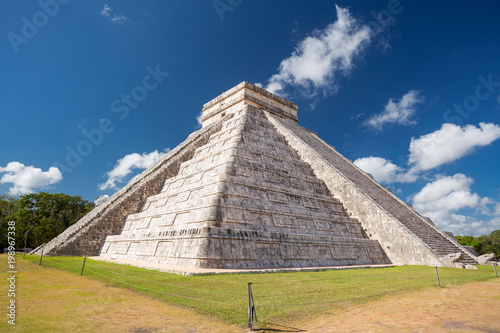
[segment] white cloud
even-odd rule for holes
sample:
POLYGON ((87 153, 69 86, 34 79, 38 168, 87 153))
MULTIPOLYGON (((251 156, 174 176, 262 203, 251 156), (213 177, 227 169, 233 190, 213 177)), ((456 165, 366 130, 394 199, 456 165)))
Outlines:
MULTIPOLYGON (((442 230, 450 231, 457 235, 480 235, 487 234, 494 230, 500 229, 500 203, 486 197, 481 197, 470 190, 473 180, 462 174, 456 174, 451 177, 437 176, 437 179, 424 186, 420 192, 409 197, 408 201, 412 202, 414 209, 423 215, 431 218, 436 225, 442 230), (473 209, 475 214, 483 215, 481 219, 464 214, 460 214, 460 210, 473 209)), ((415 182, 419 175, 398 166, 383 158, 370 156, 365 158, 357 159, 354 163, 364 171, 370 173, 379 183, 415 182)), ((402 192, 399 188, 396 193, 400 194, 402 192)))
POLYGON ((424 135, 417 139, 411 138, 410 149, 409 162, 413 167, 414 171, 424 171, 432 169, 444 164, 452 162, 474 151, 475 147, 489 145, 500 137, 500 127, 494 124, 480 123, 479 128, 472 125, 467 125, 463 127, 453 124, 446 123, 442 125, 441 129, 429 134, 424 135))
POLYGON ((100 14, 101 15, 105 17, 112 22, 117 23, 123 23, 127 20, 126 16, 122 13, 117 13, 117 14, 112 10, 108 4, 104 4, 104 6, 100 14))
POLYGON ((405 173, 404 169, 394 164, 390 161, 380 157, 375 157, 371 156, 369 157, 361 158, 354 161, 354 164, 364 171, 370 174, 374 177, 377 182, 387 184, 396 182, 400 182, 404 183, 408 182, 412 182, 416 180, 416 176, 405 173))
POLYGON ((197 121, 200 128, 202 127, 202 123, 203 113, 202 111, 196 118, 197 121))
POLYGON ((126 21, 127 20, 126 16, 122 13, 118 13, 120 14, 115 14, 111 19, 112 22, 118 23, 122 23, 126 21))
POLYGON ((146 169, 157 161, 167 153, 163 152, 158 152, 158 149, 148 154, 147 152, 142 154, 134 153, 126 155, 122 158, 117 161, 114 167, 111 171, 107 173, 108 178, 106 182, 98 185, 100 190, 116 189, 116 184, 124 181, 126 177, 131 174, 133 169, 146 169))
POLYGON ((423 102, 423 99, 416 90, 412 90, 407 93, 398 101, 390 98, 383 112, 374 115, 363 124, 381 131, 385 124, 412 125, 417 124, 417 121, 413 119, 416 111, 416 105, 423 102))
POLYGON ((351 116, 351 120, 357 120, 365 115, 365 113, 360 113, 355 116, 351 116))
POLYGON ((479 220, 471 216, 462 215, 458 214, 451 214, 450 218, 444 223, 440 224, 440 229, 453 232, 455 236, 456 235, 469 235, 478 236, 488 234, 495 230, 500 230, 500 217, 496 217, 489 219, 483 220, 479 220))
POLYGON ((105 4, 103 10, 99 13, 104 16, 109 17, 112 11, 108 4, 105 4))
POLYGON ((356 19, 352 17, 348 9, 344 9, 336 6, 337 14, 337 21, 328 25, 324 30, 316 30, 310 36, 299 42, 292 55, 281 62, 278 73, 273 75, 268 81, 265 89, 275 93, 284 95, 285 86, 291 86, 302 89, 308 97, 314 97, 320 92, 326 93, 336 91, 339 76, 345 76, 353 66, 353 59, 363 51, 370 41, 372 31, 365 25, 361 25, 356 19))
POLYGON ((425 213, 432 212, 436 215, 436 212, 444 212, 455 211, 464 208, 473 208, 477 207, 481 199, 479 195, 471 193, 470 187, 473 182, 473 180, 462 174, 456 174, 451 177, 442 177, 428 184, 418 193, 413 198, 413 202, 416 209, 425 213))
POLYGON ((63 177, 60 171, 57 167, 50 167, 48 171, 43 172, 42 169, 31 166, 25 166, 24 164, 17 162, 9 162, 6 167, 0 167, 0 173, 5 173, 0 180, 0 183, 10 183, 15 185, 9 188, 9 194, 16 195, 31 193, 38 188, 45 188, 50 185, 61 181, 63 177))
POLYGON ((476 147, 488 145, 500 137, 500 126, 494 124, 480 123, 478 128, 472 125, 467 125, 463 127, 452 124, 443 124, 440 130, 424 135, 417 139, 412 137, 409 150, 410 151, 408 163, 410 169, 405 169, 397 166, 390 161, 380 157, 375 157, 371 156, 355 160, 354 163, 363 170, 371 174, 378 182, 387 184, 397 182, 402 183, 415 182, 423 172, 433 169, 444 164, 452 162, 464 156, 473 152, 476 147))
POLYGON ((500 228, 500 216, 496 216, 489 220, 479 221, 473 217, 457 213, 463 209, 474 209, 484 212, 487 208, 487 204, 495 204, 490 198, 482 198, 476 193, 472 193, 470 187, 474 181, 462 174, 456 174, 453 176, 441 177, 432 182, 427 184, 420 192, 412 196, 411 200, 414 208, 423 215, 430 217, 437 226, 442 230, 450 231, 455 234, 468 235, 472 234, 477 235, 485 234, 500 228))

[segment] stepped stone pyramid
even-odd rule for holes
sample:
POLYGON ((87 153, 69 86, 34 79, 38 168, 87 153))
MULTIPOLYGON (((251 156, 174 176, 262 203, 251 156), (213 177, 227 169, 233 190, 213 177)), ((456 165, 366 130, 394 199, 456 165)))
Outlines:
POLYGON ((423 217, 309 130, 298 125, 297 108, 295 104, 244 81, 203 106, 202 129, 193 133, 181 144, 111 197, 53 240, 37 249, 32 253, 83 255, 98 255, 102 257, 159 263, 185 267, 229 269, 391 264, 416 264, 446 266, 452 265, 447 256, 460 253, 462 263, 476 264, 475 257, 427 219, 423 217))

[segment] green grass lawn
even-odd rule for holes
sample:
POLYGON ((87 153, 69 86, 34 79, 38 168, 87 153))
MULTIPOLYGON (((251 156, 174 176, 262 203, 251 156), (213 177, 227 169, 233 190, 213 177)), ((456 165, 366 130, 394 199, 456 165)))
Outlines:
MULTIPOLYGON (((248 292, 247 283, 251 282, 259 323, 285 323, 291 319, 298 320, 311 317, 321 313, 339 311, 355 305, 379 299, 386 296, 403 294, 425 288, 438 288, 434 267, 420 266, 405 266, 386 268, 337 270, 333 271, 253 274, 217 275, 186 277, 128 266, 96 261, 87 259, 84 275, 93 278, 104 281, 109 285, 132 290, 146 294, 169 303, 193 308, 201 313, 215 316, 229 323, 243 325, 247 322, 248 292)), ((495 277, 492 266, 480 266, 478 270, 470 270, 450 268, 439 268, 441 286, 445 288, 451 286, 476 281, 484 281, 495 277)), ((55 267, 79 275, 82 267, 83 257, 43 257, 42 266, 55 267)), ((38 263, 40 257, 27 255, 25 260, 38 263)))

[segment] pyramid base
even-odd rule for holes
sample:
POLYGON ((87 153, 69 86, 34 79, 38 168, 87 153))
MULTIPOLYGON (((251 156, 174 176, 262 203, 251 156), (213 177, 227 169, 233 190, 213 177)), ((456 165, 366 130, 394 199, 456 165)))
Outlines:
POLYGON ((314 272, 335 270, 352 269, 385 268, 398 266, 391 264, 369 265, 332 266, 308 267, 295 267, 289 268, 283 267, 263 269, 222 269, 200 268, 193 268, 156 263, 121 259, 115 259, 97 256, 95 257, 89 257, 89 259, 106 262, 142 268, 162 272, 186 276, 209 275, 242 274, 282 273, 297 272, 314 272))
POLYGON ((134 239, 128 239, 120 235, 108 236, 104 245, 100 252, 100 257, 121 260, 128 260, 194 268, 225 269, 257 269, 303 267, 345 266, 356 265, 386 265, 391 263, 377 241, 370 239, 284 233, 209 227, 204 227, 146 234, 142 236, 135 235, 134 239))

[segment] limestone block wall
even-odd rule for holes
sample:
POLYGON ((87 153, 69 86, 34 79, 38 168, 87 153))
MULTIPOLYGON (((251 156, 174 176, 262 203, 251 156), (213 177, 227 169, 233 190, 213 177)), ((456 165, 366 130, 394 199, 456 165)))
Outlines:
POLYGON ((376 240, 353 238, 271 232, 253 230, 231 229, 210 227, 173 230, 152 237, 145 235, 136 235, 132 238, 126 238, 118 236, 109 236, 101 252, 101 256, 120 259, 161 263, 177 266, 204 268, 231 269, 252 268, 334 266, 345 265, 388 264, 388 258, 376 240))
MULTIPOLYGON (((326 160, 324 155, 318 153, 318 147, 310 147, 311 140, 307 144, 302 138, 306 136, 317 138, 309 131, 293 123, 280 121, 274 115, 266 114, 279 131, 299 153, 302 159, 311 165, 316 175, 324 181, 333 193, 339 198, 350 213, 359 220, 370 238, 378 240, 392 262, 396 264, 420 264, 442 266, 447 265, 440 259, 442 255, 418 237, 406 226, 378 203, 358 186, 343 174, 334 166, 326 160)), ((443 251, 450 253, 463 251, 460 247, 450 246, 451 242, 440 240, 440 247, 443 242, 445 247, 443 251)), ((434 226, 431 232, 441 233, 434 226)), ((428 224, 421 227, 429 228, 428 224)), ((472 257, 468 257, 473 261, 472 257)))
POLYGON ((212 134, 221 128, 222 120, 193 133, 182 143, 157 162, 134 179, 122 189, 118 191, 105 202, 94 209, 51 241, 36 249, 31 253, 38 254, 43 253, 49 255, 63 254, 70 255, 97 255, 104 242, 106 236, 119 233, 123 226, 128 215, 140 211, 146 199, 160 191, 164 184, 165 180, 176 175, 182 162, 190 159, 196 148, 204 144, 212 134))
POLYGON ((191 158, 181 164, 177 175, 166 180, 161 192, 148 198, 140 212, 128 216, 125 224, 119 235, 108 236, 100 253, 102 257, 154 262, 179 266, 211 268, 257 268, 371 264, 389 264, 389 260, 377 241, 368 239, 358 220, 349 217, 341 202, 332 195, 323 181, 317 178, 308 164, 301 160, 298 154, 275 129, 260 109, 250 105, 241 105, 240 110, 233 110, 234 117, 223 122, 221 130, 213 134, 205 144, 198 147, 191 158))
POLYGON ((199 267, 228 268, 255 268, 278 267, 307 267, 376 264, 387 264, 388 260, 386 255, 381 249, 377 241, 361 238, 339 237, 289 233, 234 229, 212 228, 210 231, 211 235, 208 239, 208 243, 206 256, 199 259, 199 267))

